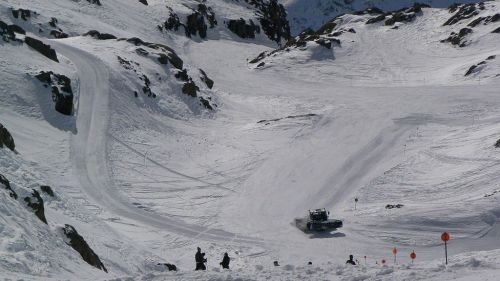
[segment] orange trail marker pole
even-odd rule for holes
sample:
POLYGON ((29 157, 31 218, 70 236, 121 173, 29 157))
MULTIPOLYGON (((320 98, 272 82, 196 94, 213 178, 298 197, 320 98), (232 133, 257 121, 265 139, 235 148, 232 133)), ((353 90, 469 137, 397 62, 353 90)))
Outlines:
POLYGON ((443 232, 441 236, 441 240, 444 241, 445 245, 445 261, 446 265, 448 264, 447 253, 447 242, 449 241, 450 237, 450 236, 447 232, 443 232))
POLYGON ((396 260, 397 254, 398 251, 396 247, 395 246, 392 250, 392 252, 394 256, 394 264, 396 264, 396 260))

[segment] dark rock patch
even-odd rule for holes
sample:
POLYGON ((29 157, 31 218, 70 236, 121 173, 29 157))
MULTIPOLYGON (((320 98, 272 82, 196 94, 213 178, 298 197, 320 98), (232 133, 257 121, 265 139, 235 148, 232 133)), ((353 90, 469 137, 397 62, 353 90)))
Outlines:
POLYGON ((276 122, 287 119, 305 118, 309 118, 317 116, 317 114, 311 113, 307 114, 297 115, 293 115, 282 118, 280 118, 265 120, 261 120, 257 122, 258 124, 265 123, 263 124, 268 125, 272 122, 276 122))
POLYGON ((491 32, 493 33, 500 33, 500 27, 496 28, 496 29, 491 32))
POLYGON ((43 200, 38 192, 39 191, 34 190, 33 191, 30 197, 25 197, 24 200, 30 208, 34 210, 35 214, 40 220, 46 224, 47 224, 47 221, 44 212, 44 204, 43 200))
POLYGON ((37 39, 31 38, 33 37, 26 36, 25 39, 25 43, 43 55, 52 60, 56 62, 59 62, 57 56, 56 51, 49 45, 44 44, 43 42, 37 39))
POLYGON ((358 11, 357 11, 352 14, 357 15, 362 15, 371 14, 369 15, 376 14, 385 14, 385 12, 379 8, 375 7, 370 7, 364 10, 358 11))
POLYGON ((148 4, 147 0, 139 0, 139 2, 147 6, 148 6, 148 4))
POLYGON ((177 267, 173 264, 165 263, 158 263, 158 265, 161 265, 167 267, 168 271, 177 271, 177 267))
POLYGON ((372 24, 383 21, 385 20, 386 16, 385 14, 380 14, 382 15, 379 15, 375 17, 371 18, 366 21, 366 24, 372 24))
POLYGON ((498 140, 497 140, 494 146, 497 148, 500 148, 500 139, 498 140))
POLYGON ((186 69, 181 70, 183 71, 178 71, 175 75, 176 78, 182 81, 186 81, 184 82, 190 81, 191 78, 189 76, 186 69))
POLYGON ((197 92, 199 91, 199 87, 191 80, 191 81, 184 83, 184 84, 182 88, 182 92, 187 95, 193 97, 197 97, 197 92))
POLYGON ((44 186, 40 186, 41 191, 52 197, 55 197, 55 194, 53 190, 50 186, 42 185, 44 186))
POLYGON ((150 87, 151 83, 149 79, 146 75, 143 75, 140 79, 144 81, 144 85, 142 89, 143 93, 149 97, 155 98, 158 96, 154 93, 153 93, 150 87))
POLYGON ((254 24, 254 22, 250 19, 248 25, 246 22, 243 18, 238 19, 240 20, 234 20, 232 19, 228 21, 227 26, 229 30, 236 34, 241 38, 255 38, 256 34, 260 33, 260 28, 259 26, 254 24))
POLYGON ((59 30, 52 30, 50 33, 53 37, 58 39, 67 38, 69 37, 69 35, 59 30))
POLYGON ((468 28, 462 28, 459 32, 459 33, 452 32, 448 38, 441 40, 442 43, 446 43, 448 42, 452 44, 453 45, 457 45, 460 47, 465 47, 468 43, 466 39, 467 35, 471 34, 473 32, 472 29, 468 28))
POLYGON ((262 29, 268 38, 278 43, 278 45, 281 45, 281 39, 288 40, 292 37, 291 36, 289 22, 288 22, 286 10, 283 5, 279 4, 277 0, 269 0, 268 2, 251 0, 250 1, 246 0, 248 3, 253 5, 259 9, 258 15, 262 29))
POLYGON ((490 56, 485 60, 492 60, 496 58, 496 55, 492 55, 490 56))
POLYGON ((3 188, 7 190, 9 192, 9 196, 15 199, 19 198, 18 197, 17 193, 11 188, 10 183, 1 173, 0 175, 0 187, 3 186, 3 188))
POLYGON ((208 77, 208 75, 201 69, 199 69, 201 75, 200 79, 206 84, 209 89, 212 89, 214 85, 214 81, 208 77))
POLYGON ((405 205, 402 204, 388 204, 384 207, 387 209, 390 209, 401 208, 405 205))
POLYGON ((21 9, 14 10, 16 9, 12 9, 12 14, 14 18, 18 19, 19 17, 25 21, 26 21, 31 17, 31 13, 33 13, 29 10, 21 9))
POLYGON ((26 33, 26 31, 24 29, 17 25, 13 24, 7 26, 7 30, 10 32, 17 33, 25 35, 26 33))
POLYGON ((206 99, 202 97, 199 97, 199 99, 201 103, 206 109, 213 110, 213 108, 209 101, 209 100, 206 99))
POLYGON ((206 38, 208 28, 213 28, 217 25, 217 21, 214 12, 211 7, 207 7, 205 4, 199 3, 195 9, 193 9, 193 13, 187 16, 185 21, 186 22, 182 23, 178 15, 171 10, 168 19, 163 23, 162 30, 163 26, 166 30, 178 31, 180 27, 184 27, 185 35, 188 37, 196 36, 197 35, 202 38, 206 38))
POLYGON ((15 143, 13 138, 8 130, 0 123, 0 148, 6 147, 12 151, 15 151, 15 143))
POLYGON ((101 0, 87 0, 87 2, 89 2, 91 4, 95 4, 99 6, 101 6, 102 5, 100 1, 101 0))
POLYGON ((55 104, 55 110, 60 113, 66 115, 73 115, 73 94, 71 86, 71 80, 67 77, 60 74, 56 74, 51 71, 47 72, 43 71, 38 75, 34 76, 40 81, 45 84, 46 87, 50 86, 52 91, 52 99, 55 104))
POLYGON ((70 240, 66 243, 79 253, 84 261, 93 266, 103 271, 108 272, 106 268, 98 256, 90 247, 87 243, 82 236, 80 236, 74 227, 70 225, 66 224, 63 229, 64 235, 70 240))

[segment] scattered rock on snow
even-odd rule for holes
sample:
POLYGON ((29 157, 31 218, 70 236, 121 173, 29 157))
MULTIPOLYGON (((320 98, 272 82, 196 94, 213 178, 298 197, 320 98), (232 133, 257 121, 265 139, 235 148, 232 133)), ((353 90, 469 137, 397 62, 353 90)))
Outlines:
POLYGON ((52 98, 55 103, 55 109, 60 113, 66 115, 73 115, 73 94, 71 86, 71 80, 67 77, 60 74, 56 74, 51 71, 47 72, 43 71, 36 75, 35 77, 47 86, 50 86, 52 91, 52 98))
POLYGON ((15 143, 13 138, 9 131, 0 123, 0 148, 3 148, 4 146, 8 148, 12 151, 15 151, 15 143))
POLYGON ((201 69, 199 69, 201 75, 200 79, 206 84, 209 89, 212 89, 214 85, 214 81, 208 77, 208 75, 201 69))
POLYGON ((401 204, 388 204, 384 207, 387 209, 401 208, 405 205, 401 204))
POLYGON ((450 13, 456 13, 451 17, 443 24, 444 26, 448 25, 452 25, 457 23, 462 20, 471 18, 479 14, 478 9, 484 9, 484 4, 482 1, 481 3, 475 4, 451 5, 449 8, 450 13))
POLYGON ((105 33, 100 33, 99 31, 95 30, 91 30, 86 33, 82 35, 85 36, 90 36, 96 39, 100 40, 104 40, 117 39, 117 37, 111 34, 105 33))
POLYGON ((103 271, 108 272, 106 268, 98 256, 90 247, 87 243, 82 236, 80 236, 74 227, 70 225, 66 224, 62 230, 64 234, 68 239, 66 243, 78 252, 81 256, 84 261, 93 266, 103 271))
POLYGON ((462 28, 459 32, 459 33, 452 32, 448 38, 442 40, 440 41, 444 43, 448 42, 454 45, 458 45, 460 47, 465 47, 467 44, 466 36, 472 33, 473 32, 472 29, 468 28, 462 28))

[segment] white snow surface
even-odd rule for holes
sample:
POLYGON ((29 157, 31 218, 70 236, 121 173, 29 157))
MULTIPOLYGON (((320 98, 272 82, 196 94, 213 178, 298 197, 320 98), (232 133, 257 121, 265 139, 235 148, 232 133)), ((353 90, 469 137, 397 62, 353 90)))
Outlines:
MULTIPOLYGON (((500 269, 499 149, 493 146, 500 137, 500 35, 491 33, 500 22, 475 27, 468 46, 461 48, 439 41, 466 26, 472 19, 450 26, 441 26, 452 15, 446 9, 426 8, 416 20, 393 29, 382 24, 364 25, 365 16, 343 15, 341 28, 354 28, 357 32, 341 34, 342 46, 328 50, 318 45, 266 57, 264 68, 256 68, 247 62, 274 44, 261 35, 254 39, 239 39, 222 25, 224 19, 254 16, 251 6, 235 1, 206 1, 214 10, 220 25, 208 31, 208 39, 187 38, 180 32, 161 32, 155 27, 168 19, 168 6, 180 14, 187 14, 198 1, 148 0, 148 7, 134 0, 101 0, 102 6, 93 5, 84 0, 5 0, 0 3, 0 21, 18 24, 56 50, 60 63, 52 61, 25 45, 0 41, 0 122, 12 133, 18 153, 0 148, 0 171, 20 196, 16 201, 0 185, 0 280, 429 280, 498 280, 500 269), (200 89, 199 95, 218 105, 213 111, 203 108, 197 99, 181 94, 182 82, 175 78, 175 67, 157 63, 154 49, 116 40, 98 40, 80 35, 92 29, 111 33, 120 38, 138 37, 146 41, 168 45, 184 60, 184 67, 200 89), (44 69, 71 77, 75 100, 74 116, 64 116, 54 111, 49 90, 32 77, 44 69), (309 209, 326 207, 334 218, 343 220, 344 227, 329 233, 304 234, 292 224, 295 218, 304 216, 309 209), (108 270, 108 274, 85 263, 65 241, 59 229, 65 224, 72 224, 99 256, 108 270), (57 195, 53 198, 42 192, 48 225, 43 224, 24 203, 23 196, 43 185, 50 185, 57 195), (36 31, 53 17, 70 38, 54 40, 36 31), (207 272, 194 272, 194 253, 199 245, 208 256, 207 272), (11 8, 29 9, 39 13, 27 21, 12 18, 11 8), (444 264, 444 251, 440 236, 444 230, 450 233, 448 266, 444 264), (156 99, 143 95, 141 75, 148 75, 156 99), (216 84, 211 90, 201 81, 199 69, 203 69, 216 84), (495 55, 473 75, 463 77, 468 68, 495 55), (225 251, 231 258, 231 270, 222 270, 218 265, 225 251), (170 272, 156 264, 168 262, 177 265, 179 272, 170 272), (355 267, 343 264, 351 253, 360 263, 355 267), (117 55, 131 62, 133 71, 119 63, 117 55), (139 46, 150 53, 146 57, 135 52, 139 46), (386 204, 403 204, 402 208, 386 209, 386 204), (413 250, 418 254, 413 264, 408 256, 413 250), (396 264, 391 251, 398 247, 396 264)), ((488 2, 480 17, 500 13, 500 0, 488 2)), ((290 10, 289 14, 298 13, 311 22, 320 18, 315 11, 290 10)), ((308 2, 289 0, 286 7, 308 2)))

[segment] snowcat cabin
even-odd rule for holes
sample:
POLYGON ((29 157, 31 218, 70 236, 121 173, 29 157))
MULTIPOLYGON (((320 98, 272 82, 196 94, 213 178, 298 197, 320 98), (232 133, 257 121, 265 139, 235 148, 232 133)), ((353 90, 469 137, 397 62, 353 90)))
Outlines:
POLYGON ((325 210, 327 209, 315 209, 317 210, 309 211, 310 220, 313 221, 327 221, 328 219, 328 212, 325 210))

